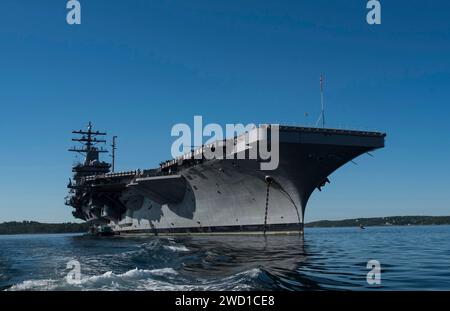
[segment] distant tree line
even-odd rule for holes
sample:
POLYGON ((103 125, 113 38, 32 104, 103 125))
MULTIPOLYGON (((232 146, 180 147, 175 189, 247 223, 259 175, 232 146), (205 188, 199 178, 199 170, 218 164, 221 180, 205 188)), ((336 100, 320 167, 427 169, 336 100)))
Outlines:
POLYGON ((394 225, 397 226, 420 225, 446 225, 450 224, 450 216, 393 216, 391 217, 361 218, 357 219, 348 219, 331 221, 327 220, 318 221, 312 222, 305 224, 306 227, 336 227, 375 226, 390 226, 394 225))
MULTIPOLYGON (((332 221, 326 220, 311 222, 304 225, 307 227, 332 227, 385 226, 431 225, 450 225, 450 216, 394 216, 392 217, 384 217, 368 218, 350 219, 338 220, 332 221)), ((87 232, 90 225, 87 223, 43 223, 32 221, 26 221, 18 222, 15 221, 9 222, 0 223, 0 234, 24 234, 47 233, 80 233, 87 232)))
POLYGON ((87 232, 90 224, 84 223, 43 223, 32 221, 26 221, 18 222, 14 221, 12 222, 8 222, 0 223, 0 234, 23 234, 46 233, 72 233, 87 232))

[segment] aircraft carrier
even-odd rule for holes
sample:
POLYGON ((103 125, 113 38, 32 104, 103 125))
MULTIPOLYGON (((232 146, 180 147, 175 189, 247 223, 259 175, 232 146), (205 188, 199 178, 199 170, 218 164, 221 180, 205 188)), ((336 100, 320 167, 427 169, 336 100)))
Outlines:
POLYGON ((73 166, 73 178, 68 183, 69 193, 64 203, 74 208, 73 215, 96 226, 106 226, 119 233, 180 234, 236 234, 303 233, 304 215, 308 200, 315 190, 319 191, 330 182, 329 177, 335 170, 359 156, 384 146, 385 133, 375 132, 277 125, 279 140, 279 166, 274 170, 261 170, 260 164, 265 161, 260 158, 250 159, 244 155, 250 149, 264 142, 270 146, 269 136, 272 130, 271 125, 263 125, 252 130, 267 132, 267 136, 255 135, 250 132, 225 140, 202 146, 178 158, 162 162, 157 168, 119 172, 114 172, 114 154, 116 147, 113 142, 113 159, 112 164, 100 160, 100 154, 109 152, 99 145, 106 142, 104 132, 94 131, 91 122, 86 130, 72 131, 78 138, 71 139, 82 144, 78 147, 73 147, 68 151, 84 154, 84 161, 73 166), (212 148, 221 148, 230 142, 235 146, 221 157, 212 159, 204 155, 212 148))

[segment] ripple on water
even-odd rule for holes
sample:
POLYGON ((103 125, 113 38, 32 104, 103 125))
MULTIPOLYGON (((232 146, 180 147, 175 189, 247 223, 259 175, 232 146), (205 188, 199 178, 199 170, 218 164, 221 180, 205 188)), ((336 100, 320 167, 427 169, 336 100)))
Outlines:
POLYGON ((450 274, 447 268, 450 261, 450 244, 441 242, 450 239, 450 226, 435 227, 368 228, 363 232, 353 228, 308 229, 304 239, 297 236, 224 236, 202 237, 133 237, 93 238, 65 235, 14 237, 0 237, 0 288, 11 290, 278 290, 319 290, 323 289, 344 290, 361 290, 372 289, 366 282, 367 262, 372 259, 380 260, 382 268, 382 289, 450 289, 450 274), (69 271, 66 265, 69 260, 79 260, 81 267, 81 278, 78 284, 68 283, 65 277, 69 271))

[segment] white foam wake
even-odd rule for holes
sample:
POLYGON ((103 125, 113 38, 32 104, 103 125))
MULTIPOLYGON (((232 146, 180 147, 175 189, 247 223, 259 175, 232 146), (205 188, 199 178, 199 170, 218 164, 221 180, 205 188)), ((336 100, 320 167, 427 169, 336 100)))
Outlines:
POLYGON ((262 271, 256 268, 223 278, 215 279, 206 279, 188 280, 180 276, 177 271, 171 268, 167 268, 148 270, 135 268, 124 273, 118 274, 111 271, 98 275, 83 277, 77 284, 68 283, 65 278, 57 280, 53 279, 27 280, 12 286, 6 290, 17 291, 26 291, 32 290, 36 291, 59 290, 151 290, 157 291, 160 290, 170 291, 191 290, 248 290, 252 288, 252 282, 259 276, 262 271))
POLYGON ((37 291, 44 290, 66 290, 103 289, 108 290, 121 289, 121 284, 128 283, 145 279, 150 279, 155 276, 159 276, 176 275, 177 273, 174 269, 170 268, 154 269, 153 270, 139 269, 136 268, 121 274, 117 274, 111 271, 98 275, 83 277, 77 282, 68 283, 66 279, 61 280, 47 279, 27 280, 12 286, 6 290, 16 291, 37 290, 37 291))
POLYGON ((14 285, 8 289, 5 290, 10 291, 24 291, 35 290, 46 291, 55 290, 57 287, 57 282, 56 280, 48 279, 43 279, 41 280, 27 280, 15 285, 14 285))
POLYGON ((176 252, 187 252, 190 250, 185 246, 176 246, 164 245, 166 246, 162 246, 166 249, 176 252))

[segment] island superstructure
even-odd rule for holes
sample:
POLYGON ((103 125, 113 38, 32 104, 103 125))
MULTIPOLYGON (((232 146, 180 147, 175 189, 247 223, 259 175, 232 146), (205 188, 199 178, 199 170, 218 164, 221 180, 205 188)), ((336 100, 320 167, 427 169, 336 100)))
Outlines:
MULTIPOLYGON (((276 233, 285 232, 303 233, 304 214, 310 196, 316 189, 320 191, 329 181, 329 177, 335 170, 359 156, 384 146, 385 133, 375 132, 288 126, 279 126, 279 165, 275 170, 265 171, 260 169, 261 159, 240 159, 239 154, 248 152, 248 147, 257 146, 264 140, 270 145, 267 137, 260 136, 255 140, 249 140, 250 132, 225 140, 202 146, 179 158, 163 162, 157 168, 119 172, 111 172, 111 164, 100 160, 100 154, 107 151, 98 146, 106 142, 103 138, 107 133, 94 131, 90 122, 86 130, 73 131, 82 137, 72 139, 83 146, 73 148, 69 151, 81 153, 85 156, 84 162, 73 166, 73 179, 69 183, 69 194, 66 198, 66 204, 74 208, 73 215, 77 218, 96 224, 109 225, 115 232, 128 233, 174 234, 276 233), (231 140, 235 147, 233 151, 234 158, 225 157, 211 159, 204 156, 212 148, 224 147, 231 140), (239 141, 250 141, 243 148, 239 148, 239 141)), ((271 132, 271 125, 263 125, 253 130, 271 132)))

